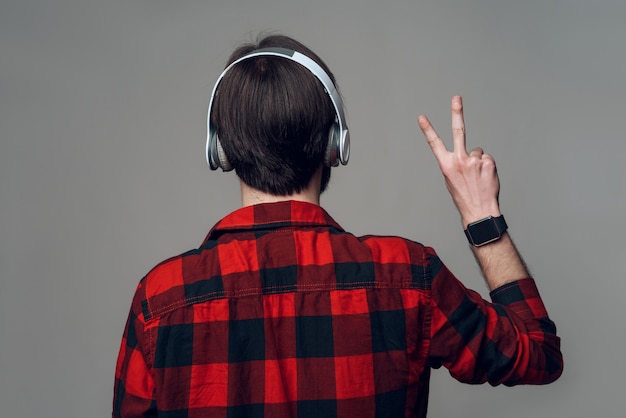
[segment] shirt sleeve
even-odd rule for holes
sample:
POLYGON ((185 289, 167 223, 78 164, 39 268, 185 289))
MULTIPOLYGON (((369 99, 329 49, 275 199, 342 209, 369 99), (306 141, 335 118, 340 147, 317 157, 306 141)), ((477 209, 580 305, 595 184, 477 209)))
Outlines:
POLYGON ((112 418, 129 418, 151 416, 150 412, 154 412, 155 408, 154 393, 154 381, 152 372, 146 360, 145 348, 147 344, 141 307, 142 293, 143 288, 141 283, 135 295, 122 339, 116 367, 112 418))
POLYGON ((432 276, 431 322, 429 360, 432 368, 446 367, 454 378, 464 383, 481 383, 488 382, 493 385, 546 384, 556 380, 562 373, 563 361, 555 325, 549 318, 533 279, 528 278, 507 284, 491 292, 492 303, 486 301, 477 293, 464 287, 439 259, 433 250, 429 248, 429 265, 432 276))

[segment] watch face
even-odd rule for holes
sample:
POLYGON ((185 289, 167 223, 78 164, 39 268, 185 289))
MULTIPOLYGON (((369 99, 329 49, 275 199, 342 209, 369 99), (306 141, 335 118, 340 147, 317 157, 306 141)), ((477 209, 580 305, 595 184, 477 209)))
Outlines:
POLYGON ((468 226, 468 232, 472 239, 473 245, 480 245, 485 244, 491 242, 500 238, 501 232, 499 231, 494 218, 490 217, 469 225, 468 226))

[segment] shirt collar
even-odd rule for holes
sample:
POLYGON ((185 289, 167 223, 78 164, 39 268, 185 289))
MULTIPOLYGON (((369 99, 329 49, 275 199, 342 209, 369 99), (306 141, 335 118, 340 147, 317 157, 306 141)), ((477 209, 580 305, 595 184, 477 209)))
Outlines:
POLYGON ((247 206, 233 212, 222 219, 213 227, 206 238, 205 243, 210 240, 214 240, 225 233, 259 231, 293 227, 329 227, 344 232, 343 228, 321 207, 311 203, 290 200, 285 201, 247 206))

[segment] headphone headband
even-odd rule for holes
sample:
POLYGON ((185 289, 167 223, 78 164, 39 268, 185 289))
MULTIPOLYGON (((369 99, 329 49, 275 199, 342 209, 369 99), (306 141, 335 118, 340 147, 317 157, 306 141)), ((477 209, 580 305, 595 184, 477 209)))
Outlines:
POLYGON ((348 129, 343 109, 343 102, 331 79, 321 66, 308 57, 296 51, 284 48, 260 48, 236 60, 226 67, 217 80, 212 92, 207 115, 207 133, 206 154, 207 162, 213 170, 220 166, 226 171, 233 168, 225 160, 227 167, 222 164, 223 151, 219 142, 215 128, 211 124, 210 117, 214 99, 219 85, 222 79, 231 68, 242 61, 259 56, 275 56, 289 59, 298 63, 306 68, 320 81, 334 106, 336 114, 337 132, 331 132, 330 156, 328 164, 336 167, 340 162, 344 165, 348 163, 350 149, 348 129))

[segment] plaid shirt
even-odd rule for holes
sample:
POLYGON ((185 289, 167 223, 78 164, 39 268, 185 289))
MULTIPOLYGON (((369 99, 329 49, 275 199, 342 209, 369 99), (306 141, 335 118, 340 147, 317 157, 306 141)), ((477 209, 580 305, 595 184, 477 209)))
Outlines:
POLYGON ((373 236, 356 237, 344 231, 321 207, 294 201, 245 207, 227 216, 212 229, 201 247, 160 263, 140 282, 134 298, 117 362, 113 417, 425 417, 430 369, 445 366, 456 379, 465 382, 513 385, 549 383, 559 377, 562 367, 560 344, 532 279, 516 281, 491 292, 493 305, 463 286, 442 263, 432 249, 402 238, 373 236))

